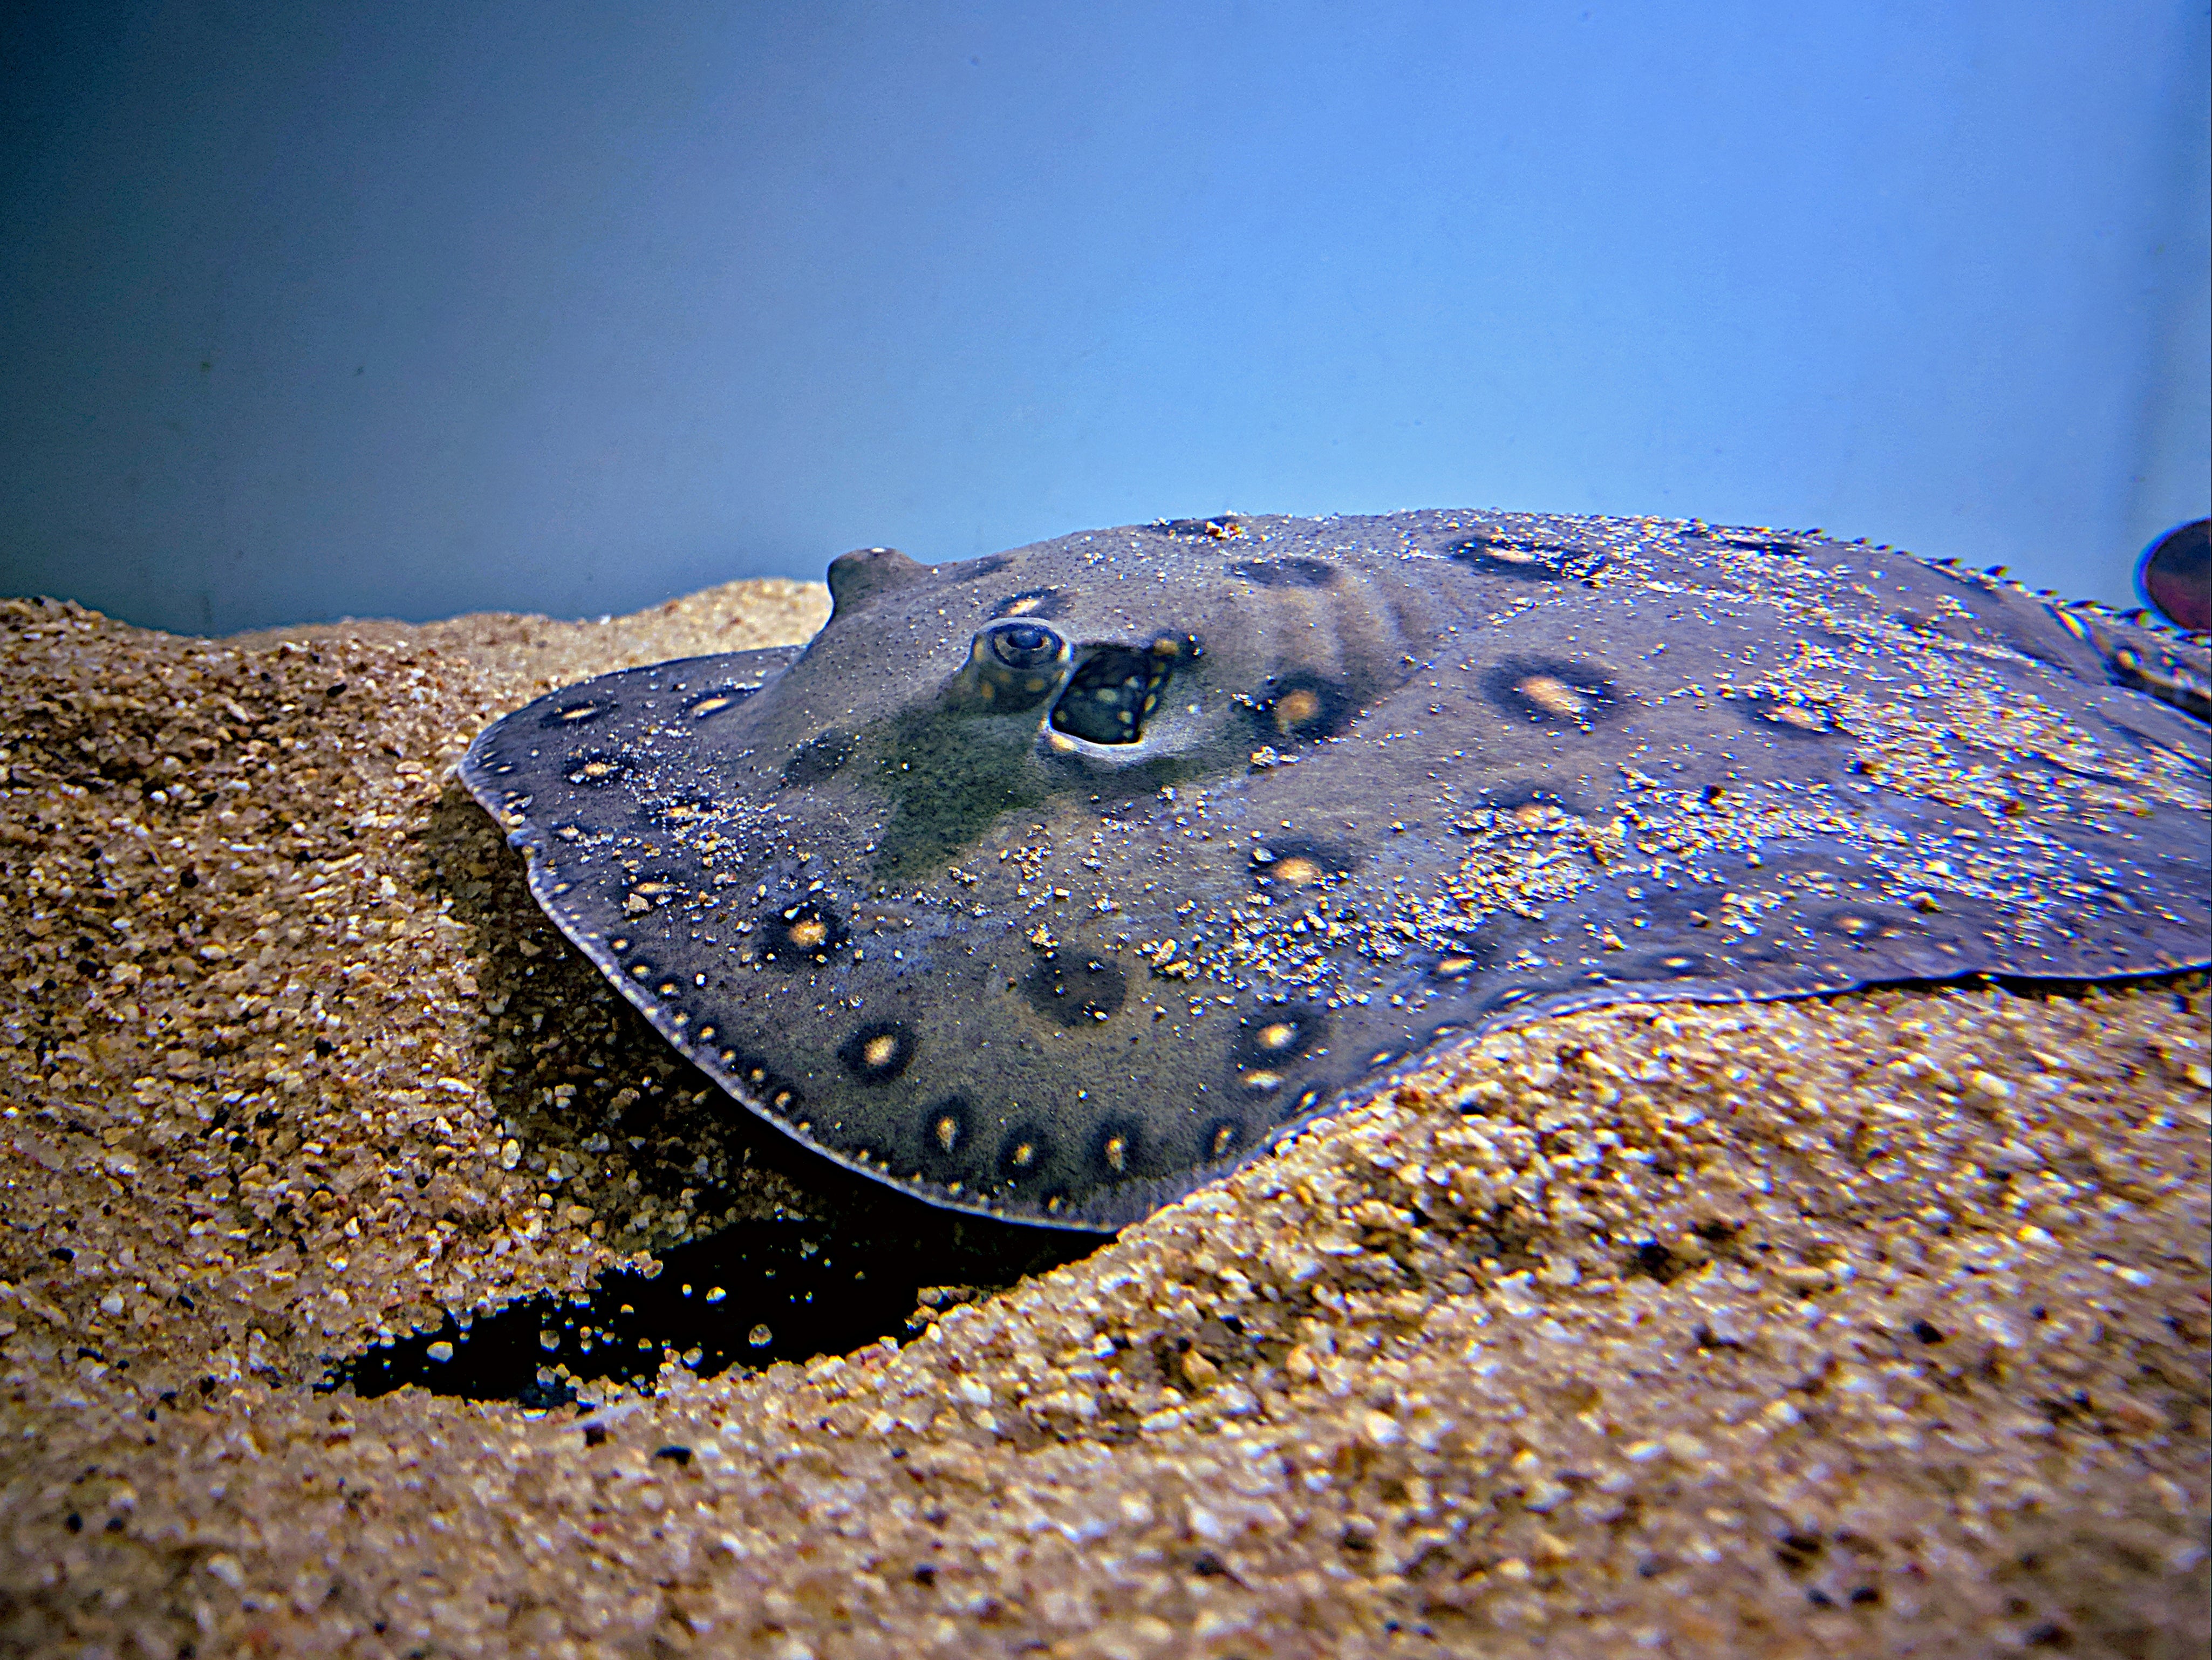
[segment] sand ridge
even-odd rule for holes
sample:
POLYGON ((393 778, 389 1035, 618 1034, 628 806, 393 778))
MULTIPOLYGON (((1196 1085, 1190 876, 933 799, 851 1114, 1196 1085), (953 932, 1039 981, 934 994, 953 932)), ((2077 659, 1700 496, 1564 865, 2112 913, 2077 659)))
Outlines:
POLYGON ((7 721, 0 891, 21 932, 0 1031, 0 1178, 8 1183, 1 1298, 0 1639, 18 1652, 1080 1654, 2201 1652, 2207 1633, 2207 992, 2201 976, 2045 997, 1981 988, 1889 991, 1799 1004, 1599 1012, 1486 1040, 1073 1264, 938 1319, 918 1341, 701 1381, 671 1357, 658 1392, 546 1414, 406 1392, 368 1401, 311 1391, 330 1358, 440 1317, 590 1279, 734 1217, 808 1206, 805 1170, 745 1162, 679 1070, 623 1035, 616 999, 517 894, 517 861, 450 779, 451 763, 483 721, 552 685, 629 663, 805 638, 825 610, 818 587, 743 583, 599 625, 510 617, 295 629, 212 642, 134 631, 70 607, 16 602, 0 620, 7 721))

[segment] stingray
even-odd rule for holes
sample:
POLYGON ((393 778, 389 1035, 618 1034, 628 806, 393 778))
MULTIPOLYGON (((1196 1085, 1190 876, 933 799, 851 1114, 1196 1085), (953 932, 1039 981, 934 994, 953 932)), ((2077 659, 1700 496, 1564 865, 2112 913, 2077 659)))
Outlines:
POLYGON ((2201 642, 1885 547, 1675 521, 1421 511, 1358 519, 1216 518, 1079 534, 966 562, 924 565, 887 548, 847 554, 829 567, 833 615, 806 647, 692 658, 596 677, 505 716, 475 739, 460 774, 527 859, 531 889, 551 918, 671 1042, 743 1106, 836 1161, 939 1205, 1070 1229, 1111 1230, 1216 1177, 1446 1043, 1567 1011, 1632 1002, 1774 999, 1984 974, 2081 981, 2203 966, 2212 958, 2212 763, 2201 642))

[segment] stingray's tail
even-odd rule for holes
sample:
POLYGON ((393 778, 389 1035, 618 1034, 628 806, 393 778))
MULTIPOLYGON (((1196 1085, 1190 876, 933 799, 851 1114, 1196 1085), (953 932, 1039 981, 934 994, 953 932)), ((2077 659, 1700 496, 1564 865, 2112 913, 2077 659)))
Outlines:
POLYGON ((2069 632, 2097 651, 2115 682, 2150 695, 2203 721, 2212 721, 2212 635, 2185 633, 2148 610, 2119 614, 2095 603, 2052 604, 2051 609, 2069 632))

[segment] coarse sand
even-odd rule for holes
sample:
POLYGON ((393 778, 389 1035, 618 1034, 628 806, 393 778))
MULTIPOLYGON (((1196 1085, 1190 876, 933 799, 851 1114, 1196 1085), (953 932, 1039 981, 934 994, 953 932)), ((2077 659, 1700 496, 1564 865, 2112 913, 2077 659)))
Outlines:
POLYGON ((404 1389, 370 1398, 315 1384, 377 1341, 599 1277, 745 1218, 812 1214, 833 1187, 728 1115, 537 913, 495 830, 453 782, 453 763, 482 724, 551 686, 626 665, 805 638, 827 609, 816 585, 739 583, 601 624, 489 615, 428 626, 350 623, 209 642, 131 629, 66 604, 0 605, 0 886, 9 931, 0 1077, 0 1652, 47 1655, 2203 1655, 2208 1621, 2208 985, 2201 975, 2092 988, 1896 988, 1794 1003, 1594 1012, 1486 1039, 1085 1256, 853 1353, 702 1379, 671 1353, 650 1391, 608 1387, 546 1412, 404 1389))

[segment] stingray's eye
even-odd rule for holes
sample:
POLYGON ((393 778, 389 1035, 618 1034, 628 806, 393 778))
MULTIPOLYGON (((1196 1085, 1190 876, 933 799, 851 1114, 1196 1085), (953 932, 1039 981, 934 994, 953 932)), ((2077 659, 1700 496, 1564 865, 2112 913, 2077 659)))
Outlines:
POLYGON ((1031 619, 1012 618, 991 623, 975 635, 963 678, 970 696, 985 705, 1005 712, 1032 706, 1057 684, 1067 653, 1067 643, 1058 632, 1031 619))
POLYGON ((1064 643, 1054 630, 1034 623, 1016 621, 988 631, 990 654, 1005 667, 1018 672, 1035 672, 1049 666, 1064 649, 1064 643))

